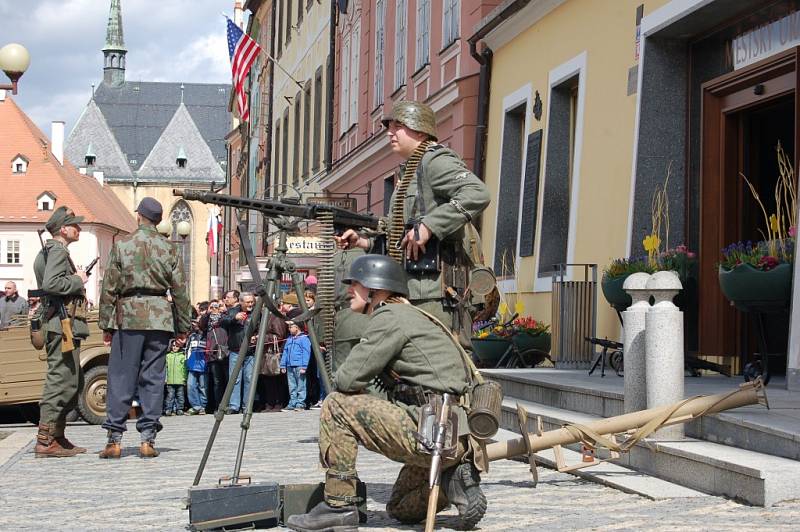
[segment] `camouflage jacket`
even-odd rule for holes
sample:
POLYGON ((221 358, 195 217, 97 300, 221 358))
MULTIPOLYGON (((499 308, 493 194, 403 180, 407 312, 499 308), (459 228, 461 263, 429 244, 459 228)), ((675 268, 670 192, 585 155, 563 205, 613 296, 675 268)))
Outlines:
POLYGON ((38 287, 52 295, 44 298, 40 307, 45 317, 49 312, 51 316, 49 320, 42 319, 47 332, 63 333, 61 322, 57 309, 51 309, 52 305, 59 304, 59 296, 67 308, 68 313, 75 313, 75 317, 72 321, 72 332, 74 337, 83 339, 89 337, 89 330, 85 318, 85 289, 80 277, 76 274, 76 269, 70 257, 67 247, 59 241, 54 239, 49 239, 45 245, 45 249, 39 252, 34 261, 34 273, 37 279, 38 287), (72 305, 78 305, 79 313, 72 309, 72 305))
MULTIPOLYGON (((416 308, 407 304, 394 303, 383 305, 373 313, 359 344, 355 346, 336 372, 334 379, 335 388, 342 392, 359 392, 367 390, 375 377, 386 371, 393 370, 405 383, 419 385, 430 391, 463 395, 469 388, 467 373, 462 356, 449 335, 433 323, 416 308)), ((462 435, 468 432, 465 412, 459 407, 459 431, 462 435)), ((397 403, 406 409, 414 420, 418 419, 419 407, 397 403)))
POLYGON ((180 255, 175 245, 160 235, 153 226, 142 225, 134 233, 118 240, 112 248, 102 285, 99 303, 100 308, 99 325, 102 330, 124 329, 133 330, 160 330, 178 333, 188 332, 190 328, 190 303, 188 297, 186 280, 180 255), (131 295, 138 291, 166 293, 168 289, 171 294, 176 312, 174 320, 172 306, 165 295, 131 295), (121 311, 121 326, 117 326, 116 303, 119 298, 121 311))
MULTIPOLYGON (((421 198, 424 202, 424 216, 421 206, 416 207, 418 186, 417 179, 412 179, 407 190, 404 205, 404 224, 412 217, 419 218, 440 241, 447 241, 461 247, 464 239, 464 226, 479 215, 489 204, 490 196, 486 185, 468 169, 463 161, 453 150, 435 144, 422 158, 417 174, 422 174, 421 198)), ((442 297, 441 274, 409 274, 409 300, 437 299, 442 297)), ((390 209, 388 227, 391 227, 391 209, 390 209)), ((394 205, 394 193, 390 203, 394 205)))

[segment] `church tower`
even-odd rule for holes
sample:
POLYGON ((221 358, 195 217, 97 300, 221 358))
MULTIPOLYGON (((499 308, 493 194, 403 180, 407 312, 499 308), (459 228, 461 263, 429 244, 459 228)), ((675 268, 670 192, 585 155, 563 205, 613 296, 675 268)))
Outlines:
POLYGON ((124 45, 123 31, 121 9, 121 0, 111 0, 107 29, 107 34, 105 46, 102 50, 104 55, 104 83, 114 86, 121 85, 125 80, 125 58, 127 51, 124 45))

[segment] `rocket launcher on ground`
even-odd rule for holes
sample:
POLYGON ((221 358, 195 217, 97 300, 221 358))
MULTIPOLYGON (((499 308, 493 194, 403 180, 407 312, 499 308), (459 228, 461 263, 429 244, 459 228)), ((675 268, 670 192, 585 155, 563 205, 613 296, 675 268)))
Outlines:
POLYGON ((537 479, 534 453, 550 448, 554 448, 559 471, 568 471, 599 463, 591 453, 589 462, 573 466, 565 466, 561 452, 561 446, 583 442, 584 449, 606 448, 610 450, 614 459, 621 452, 627 452, 639 441, 647 437, 661 427, 689 422, 705 415, 754 404, 762 404, 769 408, 763 384, 760 378, 752 382, 742 384, 737 390, 713 395, 692 397, 673 404, 603 419, 585 425, 577 424, 568 424, 558 429, 542 432, 541 419, 537 419, 537 432, 529 432, 527 411, 517 404, 517 412, 521 437, 486 445, 486 460, 491 461, 522 456, 527 456, 535 483, 537 479), (625 434, 624 440, 618 444, 616 435, 625 434))

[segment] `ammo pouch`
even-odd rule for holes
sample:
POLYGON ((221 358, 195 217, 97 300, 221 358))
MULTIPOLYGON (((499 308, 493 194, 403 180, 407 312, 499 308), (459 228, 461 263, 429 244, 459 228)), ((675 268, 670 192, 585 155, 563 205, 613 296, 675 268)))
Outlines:
MULTIPOLYGON (((432 235, 425 246, 425 252, 415 261, 408 258, 404 255, 403 263, 404 268, 407 272, 416 274, 427 273, 438 273, 440 270, 440 251, 441 243, 435 235, 432 235)), ((410 220, 406 225, 406 231, 413 229, 416 225, 418 227, 419 222, 415 220, 410 220)))
POLYGON ((65 306, 67 314, 70 318, 86 322, 87 316, 87 308, 86 299, 83 297, 77 296, 72 298, 67 302, 65 302, 65 306))
POLYGON ((391 402, 399 402, 411 406, 416 406, 420 407, 428 403, 425 392, 422 386, 418 385, 406 384, 401 382, 396 384, 388 392, 388 397, 391 402))

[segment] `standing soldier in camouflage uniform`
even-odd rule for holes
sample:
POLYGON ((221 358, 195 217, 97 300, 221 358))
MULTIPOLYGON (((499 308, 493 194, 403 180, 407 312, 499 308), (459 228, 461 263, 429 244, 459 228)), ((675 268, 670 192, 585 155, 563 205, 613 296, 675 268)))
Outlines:
POLYGON ((46 338, 47 372, 40 407, 40 421, 35 450, 36 457, 65 457, 87 452, 85 448, 74 446, 64 435, 67 414, 75 408, 79 392, 83 387, 83 374, 80 364, 80 341, 88 337, 89 333, 85 312, 85 284, 88 278, 84 271, 76 268, 71 259, 67 247, 70 243, 78 241, 81 229, 79 223, 84 219, 65 206, 56 209, 46 224, 46 228, 52 235, 34 260, 34 271, 39 288, 44 294, 40 308, 43 332, 46 338), (62 342, 64 335, 60 313, 62 304, 69 318, 74 346, 72 351, 64 352, 62 342))
MULTIPOLYGON (((321 465, 326 469, 325 500, 306 514, 290 517, 286 525, 300 532, 337 529, 354 529, 358 527, 356 458, 359 444, 390 459, 404 463, 387 505, 389 515, 404 523, 418 523, 426 517, 430 455, 420 452, 415 437, 422 397, 447 393, 460 397, 468 391, 469 379, 460 351, 451 338, 419 310, 397 296, 408 296, 408 282, 402 267, 390 258, 379 255, 365 255, 355 260, 346 282, 350 282, 351 310, 371 316, 364 336, 337 371, 334 380, 336 391, 327 397, 321 410, 319 441, 321 465), (364 391, 377 376, 389 387, 389 401, 364 391)), ((480 479, 477 470, 465 456, 468 446, 468 430, 465 410, 456 404, 453 409, 458 415, 459 444, 454 457, 445 461, 439 505, 440 511, 450 502, 458 508, 459 514, 467 527, 474 526, 484 514, 486 501, 479 484, 480 479)))
MULTIPOLYGON (((416 268, 407 265, 409 298, 413 304, 432 314, 459 334, 462 344, 468 347, 471 328, 468 317, 447 289, 451 288, 462 294, 466 286, 456 286, 466 281, 470 262, 468 250, 464 249, 465 225, 473 220, 488 206, 490 198, 487 188, 466 166, 462 159, 452 150, 436 143, 435 116, 432 108, 419 102, 401 101, 395 105, 390 116, 383 119, 393 151, 407 160, 402 167, 402 176, 392 196, 386 245, 390 256, 402 263, 404 257, 416 261, 424 256, 433 258, 432 263, 434 267, 416 268), (433 256, 438 245, 439 257, 433 256)), ((358 247, 369 250, 375 243, 349 229, 338 239, 340 246, 347 248, 358 247)))
POLYGON ((179 343, 183 343, 190 328, 190 307, 181 257, 175 245, 159 234, 155 227, 162 219, 162 206, 156 199, 145 197, 136 210, 139 229, 131 235, 117 241, 112 248, 102 287, 100 299, 100 326, 104 332, 104 342, 112 347, 108 368, 107 419, 102 425, 108 432, 108 443, 99 458, 119 458, 121 454, 121 441, 132 400, 138 388, 138 400, 142 409, 142 415, 137 422, 137 429, 141 435, 140 456, 144 458, 156 457, 159 453, 154 448, 155 436, 162 427, 159 420, 163 408, 165 352, 170 340, 174 335, 179 343), (167 298, 168 291, 172 298, 172 303, 167 298))

